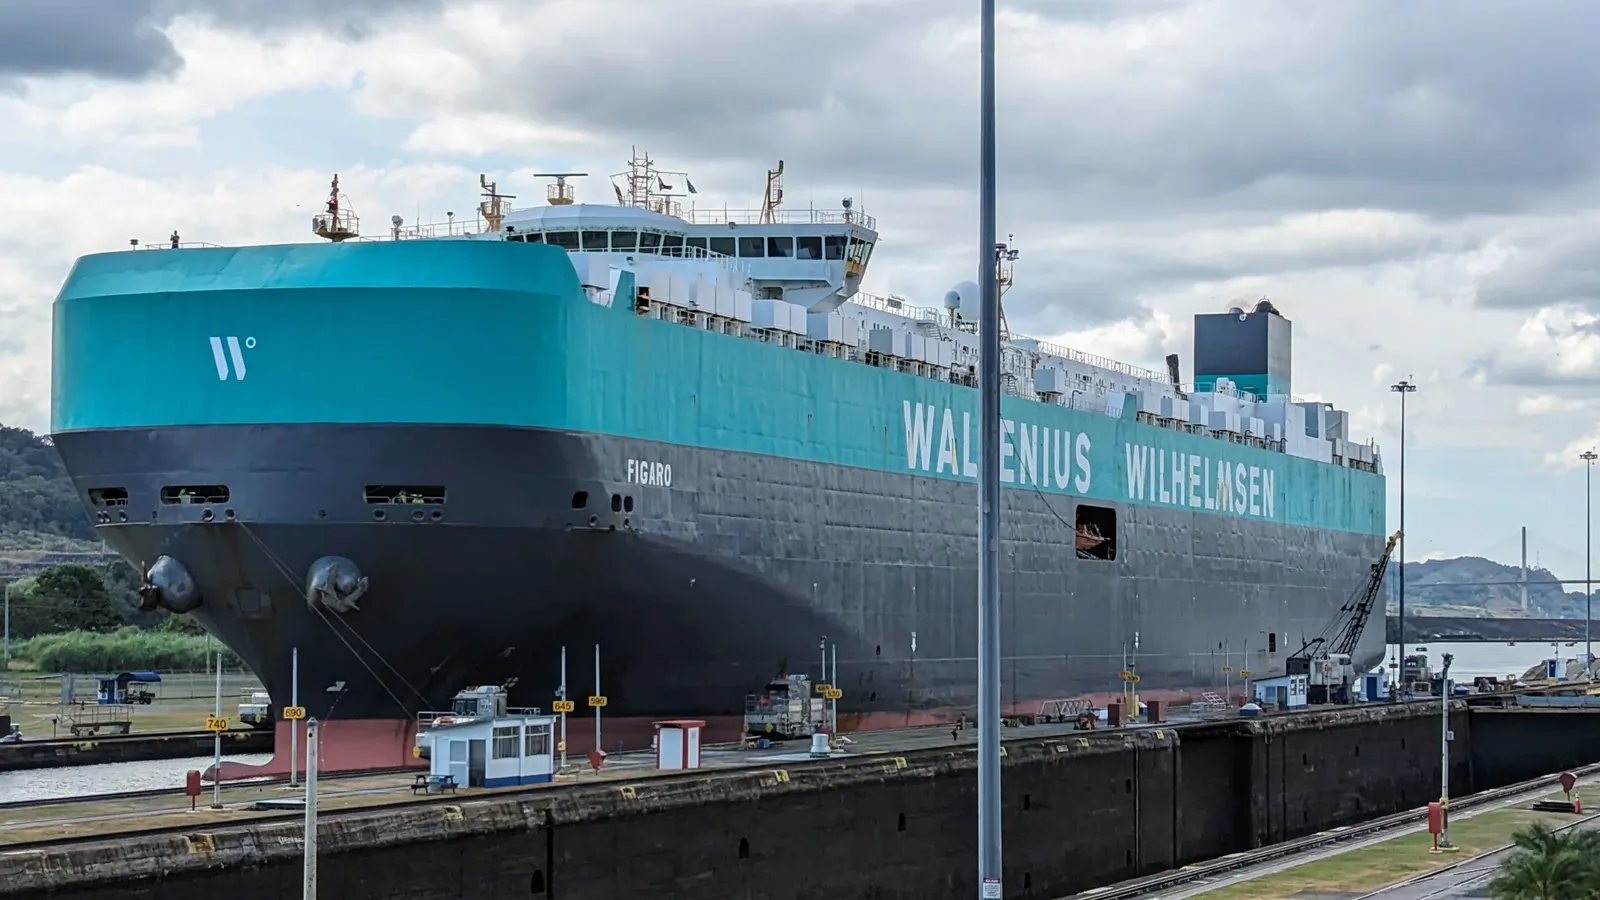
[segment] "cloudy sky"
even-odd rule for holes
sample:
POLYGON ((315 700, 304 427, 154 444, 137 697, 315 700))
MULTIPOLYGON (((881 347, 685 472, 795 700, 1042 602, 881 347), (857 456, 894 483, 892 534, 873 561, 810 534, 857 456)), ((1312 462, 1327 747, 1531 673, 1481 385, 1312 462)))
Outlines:
MULTIPOLYGON (((1422 386, 1408 401, 1408 555, 1514 554, 1516 527, 1528 524, 1534 551, 1566 577, 1582 577, 1583 475, 1576 454, 1600 442, 1600 175, 1600 8, 1590 0, 1187 2, 1183 0, 1000 0, 1000 222, 1024 251, 1006 311, 1015 330, 1150 366, 1178 351, 1188 374, 1191 315, 1266 295, 1295 323, 1295 393, 1353 410, 1356 436, 1376 439, 1389 459, 1392 522, 1397 521, 1399 404, 1387 385, 1409 374, 1422 386)), ((831 206, 848 194, 877 216, 884 235, 867 288, 932 304, 976 266, 976 1, 962 0, 0 0, 0 325, 0 423, 47 428, 50 301, 75 256, 168 236, 219 243, 302 240, 332 172, 368 223, 472 209, 480 171, 526 202, 543 195, 534 171, 620 172, 632 145, 694 178, 703 204, 755 205, 766 167, 785 158, 788 203, 831 206)), ((609 202, 604 180, 580 183, 583 199, 609 202)))

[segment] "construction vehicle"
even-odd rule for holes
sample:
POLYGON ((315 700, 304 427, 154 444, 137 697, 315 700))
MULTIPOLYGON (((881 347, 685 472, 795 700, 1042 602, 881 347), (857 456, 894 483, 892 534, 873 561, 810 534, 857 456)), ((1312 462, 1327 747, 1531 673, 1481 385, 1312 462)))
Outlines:
POLYGON ((1307 703, 1312 704, 1336 703, 1345 704, 1353 702, 1356 679, 1352 658, 1373 610, 1381 597, 1381 590, 1390 559, 1402 534, 1397 530, 1387 541, 1381 556, 1373 566, 1367 579, 1351 596, 1320 634, 1308 641, 1286 660, 1286 675, 1308 675, 1307 703))
POLYGON ((785 675, 770 681, 761 693, 746 694, 744 725, 747 734, 776 739, 792 739, 810 736, 824 729, 826 720, 824 699, 812 696, 812 686, 807 675, 785 675))

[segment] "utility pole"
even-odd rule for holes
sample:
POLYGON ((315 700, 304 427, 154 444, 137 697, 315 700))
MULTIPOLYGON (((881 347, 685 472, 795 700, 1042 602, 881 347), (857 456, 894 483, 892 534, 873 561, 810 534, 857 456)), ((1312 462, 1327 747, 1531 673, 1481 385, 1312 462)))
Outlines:
POLYGON ((9 670, 10 650, 9 599, 12 583, 8 581, 0 591, 3 591, 4 646, 4 665, 0 667, 9 670))
POLYGON ((1448 811, 1450 756, 1449 749, 1452 736, 1449 719, 1450 685, 1448 674, 1453 658, 1452 654, 1445 652, 1442 656, 1441 691, 1441 802, 1441 833, 1438 847, 1442 850, 1455 850, 1448 838, 1448 811))
MULTIPOLYGON (((212 809, 221 809, 220 797, 221 767, 221 731, 214 731, 213 801, 212 809)), ((215 708, 214 715, 217 719, 221 719, 222 675, 222 656, 220 650, 217 655, 215 671, 215 708)))
MULTIPOLYGON (((832 672, 830 683, 834 688, 838 690, 837 643, 831 644, 832 672)), ((836 739, 838 730, 837 721, 837 698, 829 701, 831 710, 830 719, 830 736, 836 739)))
POLYGON ((998 561, 1000 485, 1000 320, 996 226, 995 42, 995 0, 980 0, 980 150, 979 255, 980 278, 979 347, 980 433, 978 596, 978 835, 980 900, 1002 900, 1002 881, 1000 753, 1000 606, 998 561))
MULTIPOLYGON (((290 761, 290 788, 297 786, 299 719, 290 719, 291 756, 290 761)), ((292 653, 291 706, 298 707, 298 648, 294 647, 292 653)))
POLYGON ((1408 394, 1416 391, 1417 386, 1407 378, 1391 386, 1391 390, 1400 394, 1401 406, 1400 431, 1400 477, 1399 500, 1400 533, 1399 550, 1400 555, 1398 568, 1399 586, 1398 616, 1399 620, 1398 649, 1399 675, 1398 680, 1403 688, 1405 657, 1404 649, 1405 645, 1404 629, 1405 621, 1405 541, 1406 537, 1405 514, 1405 458, 1406 436, 1406 399, 1408 394))
POLYGON ((1598 455, 1593 450, 1588 450, 1579 456, 1585 462, 1586 472, 1586 488, 1585 497, 1586 501, 1585 596, 1586 617, 1585 628, 1585 678, 1589 678, 1593 659, 1591 638, 1592 616, 1592 596, 1593 592, 1591 568, 1592 544, 1592 504, 1590 491, 1592 474, 1592 466, 1598 455))
MULTIPOLYGON (((565 773, 567 768, 567 714, 563 704, 563 710, 560 714, 560 771, 565 773)), ((558 698, 564 701, 568 699, 566 647, 563 645, 561 649, 561 678, 558 698)))
POLYGON ((307 719, 307 770, 305 804, 303 890, 303 900, 315 900, 317 893, 317 796, 316 791, 318 772, 318 724, 315 718, 307 719))

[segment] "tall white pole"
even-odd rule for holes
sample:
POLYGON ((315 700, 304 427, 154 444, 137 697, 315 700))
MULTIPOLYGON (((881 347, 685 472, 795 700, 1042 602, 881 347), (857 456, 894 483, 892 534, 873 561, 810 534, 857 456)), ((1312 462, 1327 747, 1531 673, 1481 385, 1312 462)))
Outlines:
POLYGON ((316 792, 318 772, 318 723, 314 717, 307 721, 307 759, 305 804, 303 891, 303 900, 314 900, 317 893, 317 796, 316 792))
MULTIPOLYGON (((221 731, 216 731, 214 735, 213 798, 212 808, 221 809, 220 798, 221 731)), ((222 658, 219 650, 216 661, 215 690, 215 704, 214 717, 221 719, 222 679, 222 658)))
POLYGON ((980 232, 979 236, 980 298, 979 332, 980 448, 978 590, 978 830, 980 897, 984 900, 1002 900, 1000 760, 1000 608, 998 558, 1000 486, 1000 372, 999 295, 996 240, 995 57, 995 0, 980 0, 980 232))
MULTIPOLYGON (((290 765, 290 786, 294 788, 297 784, 298 754, 298 735, 300 724, 299 719, 290 719, 288 723, 290 727, 291 748, 290 765)), ((294 647, 292 651, 291 706, 298 707, 298 648, 294 647)))
MULTIPOLYGON (((567 714, 564 710, 560 715, 560 746, 561 771, 565 773, 567 766, 567 714)), ((561 679, 559 691, 559 698, 564 701, 568 699, 566 647, 562 645, 561 652, 561 679)))
POLYGON ((1450 684, 1448 675, 1453 657, 1449 652, 1442 655, 1443 666, 1441 676, 1441 818, 1441 833, 1439 847, 1443 849, 1452 849, 1448 835, 1448 813, 1450 756, 1449 752, 1450 736, 1449 716, 1450 684))
POLYGON ((8 582, 3 587, 4 646, 4 656, 5 668, 9 668, 10 653, 9 598, 12 583, 8 582))
MULTIPOLYGON (((830 682, 834 688, 838 690, 837 647, 835 642, 831 645, 832 667, 832 674, 830 682)), ((830 733, 836 737, 838 732, 837 719, 837 699, 832 699, 830 703, 830 733)))
MULTIPOLYGON (((594 672, 595 696, 602 696, 600 680, 600 644, 595 644, 594 672)), ((594 750, 602 750, 601 741, 601 707, 595 706, 595 717, 594 721, 595 731, 594 750)))
POLYGON ((1398 568, 1399 584, 1398 616, 1399 622, 1398 653, 1401 693, 1404 693, 1405 638, 1404 634, 1405 616, 1405 456, 1406 434, 1406 395, 1417 390, 1417 386, 1408 379, 1392 385, 1391 390, 1400 394, 1401 402, 1400 431, 1400 467, 1399 498, 1400 538, 1398 547, 1400 556, 1398 568))
POLYGON ((1591 639, 1592 611, 1592 597, 1593 593, 1591 567, 1592 539, 1592 504, 1590 491, 1592 471, 1592 465, 1598 454, 1591 450, 1583 453, 1580 458, 1584 460, 1586 465, 1586 533, 1585 606, 1586 610, 1585 633, 1586 652, 1585 657, 1585 678, 1589 678, 1593 660, 1591 639))

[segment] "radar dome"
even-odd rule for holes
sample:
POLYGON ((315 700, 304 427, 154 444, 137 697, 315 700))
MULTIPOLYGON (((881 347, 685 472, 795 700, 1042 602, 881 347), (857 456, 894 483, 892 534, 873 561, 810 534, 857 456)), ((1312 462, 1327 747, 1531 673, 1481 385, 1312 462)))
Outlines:
POLYGON ((954 285, 945 295, 945 308, 958 311, 963 319, 975 322, 980 318, 980 288, 975 282, 965 281, 954 285))

